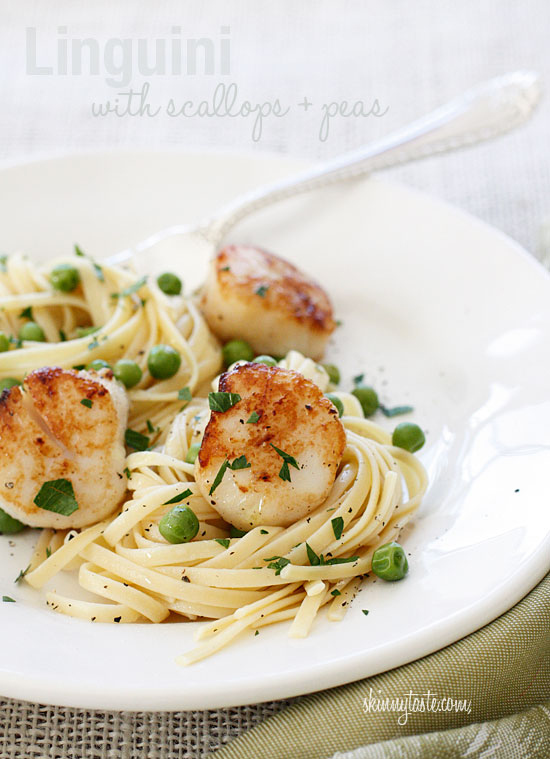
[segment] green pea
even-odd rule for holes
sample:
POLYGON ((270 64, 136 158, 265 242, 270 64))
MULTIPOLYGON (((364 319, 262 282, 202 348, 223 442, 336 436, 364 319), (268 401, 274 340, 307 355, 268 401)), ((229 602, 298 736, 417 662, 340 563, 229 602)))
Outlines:
POLYGON ((372 572, 382 579, 388 581, 395 581, 403 579, 408 571, 408 562, 403 548, 396 542, 392 541, 377 548, 373 554, 372 563, 372 572))
POLYGON ((64 292, 70 292, 77 288, 80 281, 80 275, 78 270, 73 266, 69 264, 60 264, 53 269, 50 274, 50 283, 54 289, 64 292))
POLYGON ((113 371, 115 378, 124 384, 127 389, 133 387, 139 383, 142 377, 142 371, 137 363, 129 359, 121 359, 116 362, 113 368, 113 371))
POLYGON ((237 528, 232 525, 231 524, 229 533, 231 538, 239 538, 245 536, 247 533, 247 531, 244 531, 237 528))
POLYGON ((147 363, 150 374, 156 379, 167 379, 175 375, 179 369, 181 364, 181 356, 175 349, 168 345, 160 344, 152 347, 148 354, 147 363))
POLYGON ((419 426, 413 423, 408 422, 404 422, 397 425, 392 434, 392 444, 413 453, 419 450, 425 444, 425 435, 419 426))
POLYGON ((36 322, 30 321, 23 325, 19 331, 19 338, 26 341, 45 342, 45 335, 43 330, 36 322))
POLYGON ((254 351, 248 342, 239 339, 235 339, 228 342, 223 346, 222 350, 225 366, 227 367, 239 360, 252 361, 254 357, 254 351))
POLYGON ((377 409, 379 405, 378 397, 376 391, 371 387, 361 385, 353 389, 352 393, 359 401, 365 417, 371 416, 377 409))
POLYGON ((199 521, 194 513, 188 506, 176 505, 166 514, 162 518, 159 523, 159 530, 162 536, 169 542, 174 544, 187 542, 193 539, 197 534, 199 530, 199 521))
POLYGON ((0 508, 0 534, 13 534, 19 532, 27 526, 25 525, 9 515, 0 508))
POLYGON ((10 346, 10 341, 6 334, 5 333, 0 331, 0 352, 5 352, 9 350, 10 346))
POLYGON ((90 326, 86 327, 76 327, 76 334, 78 338, 88 336, 97 332, 101 328, 98 326, 90 326))
POLYGON ((267 355, 261 355, 253 358, 253 363, 258 363, 273 367, 277 365, 277 360, 271 356, 267 355))
POLYGON ((95 359, 86 366, 87 370, 99 371, 104 368, 111 369, 110 364, 106 361, 102 359, 95 359))
POLYGON ((337 408, 339 417, 342 417, 344 412, 344 407, 342 402, 340 398, 336 395, 332 393, 328 393, 324 395, 331 401, 333 405, 337 408))
POLYGON ((339 384, 341 379, 340 374, 338 367, 332 364, 322 364, 322 366, 328 374, 330 382, 335 385, 339 384))
POLYGON ((178 276, 173 273, 167 272, 157 276, 157 285, 166 295, 180 295, 182 288, 182 282, 178 276))
POLYGON ((190 464, 194 464, 199 452, 201 445, 200 443, 193 443, 188 450, 185 458, 185 462, 190 464))
POLYGON ((15 386, 21 385, 21 382, 14 378, 8 377, 0 380, 0 392, 15 386))

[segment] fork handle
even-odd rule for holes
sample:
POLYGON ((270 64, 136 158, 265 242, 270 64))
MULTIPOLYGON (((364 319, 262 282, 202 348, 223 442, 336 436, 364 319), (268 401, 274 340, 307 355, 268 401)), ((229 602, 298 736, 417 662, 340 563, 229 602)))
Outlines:
POLYGON ((217 245, 231 228, 248 215, 278 201, 337 182, 354 178, 382 169, 467 146, 498 136, 522 124, 529 118, 541 98, 542 88, 539 75, 532 71, 517 71, 490 80, 467 91, 462 95, 407 126, 365 146, 303 171, 291 177, 268 184, 242 195, 221 209, 212 217, 201 224, 201 231, 210 242, 217 245))

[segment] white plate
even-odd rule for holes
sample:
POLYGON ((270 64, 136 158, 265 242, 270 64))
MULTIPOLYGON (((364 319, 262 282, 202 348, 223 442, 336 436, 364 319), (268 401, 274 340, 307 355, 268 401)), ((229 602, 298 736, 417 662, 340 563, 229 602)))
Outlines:
MULTIPOLYGON (((497 231, 434 199, 377 178, 291 201, 246 223, 231 237, 260 244, 288 257, 316 276, 330 291, 342 322, 328 356, 344 370, 344 388, 353 375, 363 371, 387 404, 414 404, 413 418, 427 430, 427 444, 420 454, 432 482, 418 517, 401 539, 410 554, 410 575, 402 583, 365 585, 343 623, 329 623, 322 613, 307 640, 289 640, 285 623, 247 635, 215 657, 183 670, 174 663, 175 656, 191 646, 195 624, 111 626, 84 623, 47 610, 40 595, 13 580, 26 563, 35 532, 15 538, 15 549, 1 537, 0 592, 17 598, 17 604, 0 604, 0 691, 3 695, 44 702, 105 709, 188 709, 220 707, 280 698, 333 686, 383 671, 421 657, 470 633, 511 607, 548 572, 550 557, 550 513, 548 491, 550 464, 550 278, 527 254, 497 231)), ((298 162, 275 157, 141 152, 76 156, 12 167, 0 172, 1 244, 6 250, 23 248, 41 257, 69 252, 74 241, 99 258, 174 222, 191 221, 247 187, 298 168, 298 162)))

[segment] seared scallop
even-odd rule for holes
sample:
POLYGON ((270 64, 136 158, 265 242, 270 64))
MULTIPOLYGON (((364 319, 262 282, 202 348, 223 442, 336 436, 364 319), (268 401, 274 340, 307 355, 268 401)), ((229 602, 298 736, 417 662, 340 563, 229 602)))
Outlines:
POLYGON ((124 432, 127 424, 128 402, 125 391, 108 369, 99 373, 47 367, 33 371, 25 379, 22 387, 16 386, 4 391, 0 397, 0 508, 26 525, 59 529, 82 527, 98 521, 110 514, 119 504, 126 491, 124 432), (67 480, 72 488, 78 508, 68 515, 49 510, 58 506, 57 494, 67 486, 67 480), (42 495, 50 495, 49 508, 40 508, 34 501, 42 489, 42 495), (66 481, 60 485, 43 485, 57 481, 66 481))
POLYGON ((258 525, 288 526, 305 516, 323 502, 334 482, 346 443, 345 433, 336 409, 315 384, 295 371, 247 362, 221 375, 217 400, 226 411, 212 411, 195 465, 195 476, 202 494, 227 522, 244 531, 258 525))
POLYGON ((223 341, 238 338, 248 341, 257 354, 284 355, 293 348, 314 359, 322 358, 328 338, 335 328, 332 305, 326 292, 314 281, 289 262, 272 254, 257 248, 243 245, 230 245, 222 249, 213 260, 202 292, 201 307, 211 329, 223 341))

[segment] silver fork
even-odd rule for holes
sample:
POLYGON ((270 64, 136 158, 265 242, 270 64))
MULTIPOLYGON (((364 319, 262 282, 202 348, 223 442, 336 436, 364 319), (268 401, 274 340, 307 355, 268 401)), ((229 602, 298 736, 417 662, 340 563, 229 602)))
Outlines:
POLYGON ((172 226, 149 237, 134 247, 122 251, 106 259, 106 263, 122 265, 131 264, 139 273, 153 273, 170 268, 178 269, 177 262, 183 253, 195 265, 207 262, 230 229, 250 214, 276 202, 338 182, 347 180, 422 158, 454 150, 496 137, 522 124, 529 119, 541 97, 542 89, 539 75, 532 71, 517 71, 490 80, 473 88, 422 118, 368 145, 302 171, 290 177, 265 185, 241 195, 206 219, 194 224, 172 226))

